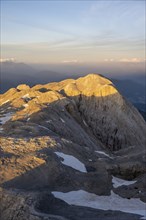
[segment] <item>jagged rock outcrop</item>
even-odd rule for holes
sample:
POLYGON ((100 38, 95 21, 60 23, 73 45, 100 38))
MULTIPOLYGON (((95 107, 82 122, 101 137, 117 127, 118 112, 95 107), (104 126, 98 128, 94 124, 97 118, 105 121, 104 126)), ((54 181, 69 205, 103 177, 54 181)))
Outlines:
POLYGON ((36 220, 47 219, 72 219, 76 220, 87 219, 108 219, 112 220, 113 216, 117 219, 125 220, 138 219, 143 215, 137 211, 130 211, 134 214, 127 214, 127 208, 121 213, 119 207, 112 211, 100 210, 89 207, 84 208, 78 205, 71 205, 60 199, 54 196, 53 192, 59 191, 63 193, 74 192, 86 192, 91 193, 90 200, 94 201, 96 196, 112 196, 119 195, 122 203, 124 197, 130 203, 132 199, 139 198, 139 207, 143 207, 146 191, 144 184, 145 174, 146 170, 145 165, 146 161, 145 152, 145 138, 146 126, 145 122, 137 110, 120 94, 111 81, 97 74, 90 74, 77 80, 69 79, 59 82, 51 83, 44 85, 37 85, 31 88, 26 85, 21 85, 16 88, 11 89, 1 96, 0 120, 1 126, 0 134, 1 138, 0 153, 0 196, 1 220, 12 219, 18 220, 23 219, 32 219, 36 220), (119 184, 122 179, 113 179, 119 177, 130 182, 119 184), (117 181, 119 185, 116 186, 117 181))

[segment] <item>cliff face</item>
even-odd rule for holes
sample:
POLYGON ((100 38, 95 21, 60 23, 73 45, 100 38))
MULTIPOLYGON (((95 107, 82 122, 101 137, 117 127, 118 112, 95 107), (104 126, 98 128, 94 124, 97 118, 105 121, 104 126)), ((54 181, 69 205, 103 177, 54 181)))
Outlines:
POLYGON ((145 153, 145 141, 146 125, 144 120, 136 109, 122 97, 111 81, 97 74, 90 74, 85 77, 80 78, 76 80, 69 79, 56 83, 51 83, 44 85, 37 85, 31 88, 26 85, 20 85, 16 88, 11 89, 1 96, 0 120, 1 124, 0 135, 1 135, 0 158, 0 217, 2 220, 9 219, 37 219, 72 219, 76 220, 87 219, 127 219, 139 219, 139 215, 144 216, 137 210, 143 210, 145 199, 145 164, 146 160, 145 153), (106 200, 110 199, 114 201, 118 197, 119 206, 115 206, 107 207, 108 212, 103 208, 106 200), (68 198, 74 198, 78 194, 78 198, 89 198, 93 205, 95 200, 97 205, 89 206, 89 199, 83 204, 76 200, 69 201, 68 198), (126 208, 130 201, 130 207, 139 207, 129 211, 126 208), (72 196, 67 197, 63 193, 71 193, 72 196), (104 202, 97 207, 99 201, 104 202), (124 211, 122 215, 120 211, 124 211))
POLYGON ((124 99, 115 87, 109 80, 102 77, 94 74, 89 75, 68 84, 65 88, 63 88, 66 95, 76 102, 77 108, 80 115, 85 121, 90 128, 95 137, 101 141, 108 148, 112 150, 117 150, 128 146, 137 145, 144 145, 145 141, 144 135, 146 131, 146 127, 145 123, 143 119, 136 109, 129 103, 124 99))

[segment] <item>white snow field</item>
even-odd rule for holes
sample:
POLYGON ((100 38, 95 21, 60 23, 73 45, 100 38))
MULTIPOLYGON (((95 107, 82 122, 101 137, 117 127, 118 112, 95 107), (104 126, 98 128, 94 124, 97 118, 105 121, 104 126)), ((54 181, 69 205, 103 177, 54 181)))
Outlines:
POLYGON ((106 153, 102 151, 95 151, 96 153, 101 154, 111 159, 113 159, 113 157, 112 157, 106 153))
POLYGON ((65 122, 61 117, 60 119, 64 124, 65 122))
POLYGON ((65 193, 61 192, 57 192, 55 191, 51 193, 57 198, 61 199, 67 203, 71 205, 75 205, 93 208, 96 209, 104 210, 121 211, 127 213, 137 214, 142 216, 141 220, 142 219, 146 219, 146 204, 143 202, 139 200, 141 199, 135 198, 129 199, 123 198, 116 194, 112 191, 110 196, 101 196, 91 193, 87 192, 83 190, 80 190, 76 191, 72 191, 65 193))
POLYGON ((133 184, 137 182, 138 181, 129 181, 122 179, 112 176, 112 181, 114 188, 117 188, 123 185, 127 186, 133 184))
POLYGON ((0 118, 0 123, 3 124, 4 124, 11 119, 13 114, 10 112, 5 114, 1 117, 0 118))
POLYGON ((81 172, 87 173, 87 171, 85 165, 76 158, 74 156, 65 154, 61 152, 54 152, 56 155, 64 159, 65 160, 61 161, 61 163, 67 166, 72 167, 72 168, 81 172))

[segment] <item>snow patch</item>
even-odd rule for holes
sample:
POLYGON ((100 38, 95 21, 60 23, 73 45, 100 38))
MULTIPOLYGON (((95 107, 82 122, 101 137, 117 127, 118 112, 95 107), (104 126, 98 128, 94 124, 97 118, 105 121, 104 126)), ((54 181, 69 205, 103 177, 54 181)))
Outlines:
POLYGON ((87 122, 86 124, 85 120, 83 120, 84 125, 87 127, 88 127, 87 122))
POLYGON ((81 172, 87 173, 85 166, 85 165, 76 158, 74 156, 65 154, 61 152, 54 152, 56 155, 64 159, 65 160, 61 161, 61 163, 70 167, 72 167, 72 168, 81 172))
POLYGON ((30 98, 29 94, 24 94, 26 95, 22 96, 23 99, 28 98, 30 98))
POLYGON ((38 127, 43 128, 43 129, 48 131, 50 132, 52 131, 48 128, 44 126, 40 125, 38 125, 38 127))
POLYGON ((60 119, 64 124, 65 122, 61 117, 60 119))
MULTIPOLYGON (((33 123, 40 128, 44 128, 43 129, 48 131, 51 132, 52 132, 50 129, 44 126, 40 125, 36 123, 33 123)), ((29 118, 26 120, 29 121, 31 119, 29 118)))
POLYGON ((112 176, 112 181, 114 188, 117 188, 124 185, 127 186, 135 183, 138 181, 129 181, 122 179, 112 176))
POLYGON ((32 99, 29 95, 30 94, 27 94, 21 97, 21 98, 25 100, 27 102, 32 99))
POLYGON ((61 192, 57 192, 55 191, 51 193, 57 198, 61 199, 71 205, 83 206, 92 208, 97 209, 104 210, 123 211, 121 212, 136 214, 141 215, 143 219, 146 219, 146 204, 139 199, 137 198, 133 198, 129 200, 130 199, 123 198, 116 194, 112 191, 110 196, 101 196, 91 193, 87 192, 83 190, 80 190, 76 191, 72 191, 65 193, 61 192))
POLYGON ((52 122, 52 120, 48 120, 45 122, 50 123, 52 122))
POLYGON ((113 157, 112 157, 106 153, 102 151, 95 151, 96 153, 101 154, 111 159, 113 159, 113 157))
POLYGON ((65 143, 73 143, 71 142, 73 141, 69 140, 62 138, 62 141, 65 143))
POLYGON ((5 101, 1 104, 2 105, 10 101, 9 99, 5 101))
POLYGON ((24 104, 23 107, 26 107, 24 108, 28 107, 28 104, 24 104))
POLYGON ((0 118, 0 123, 3 124, 4 124, 12 118, 13 113, 9 112, 9 113, 4 114, 4 116, 0 118))

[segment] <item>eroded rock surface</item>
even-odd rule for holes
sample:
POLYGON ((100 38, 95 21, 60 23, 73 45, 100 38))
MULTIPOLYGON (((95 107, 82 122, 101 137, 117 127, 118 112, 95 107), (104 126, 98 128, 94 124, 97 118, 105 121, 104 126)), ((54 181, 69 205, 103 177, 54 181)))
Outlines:
POLYGON ((145 139, 146 125, 144 120, 135 108, 122 97, 111 81, 97 74, 90 74, 85 77, 80 78, 76 80, 70 79, 62 81, 58 83, 52 83, 44 85, 37 85, 31 88, 26 85, 21 85, 16 88, 12 88, 5 93, 1 95, 0 121, 1 125, 0 136, 1 134, 0 157, 0 184, 1 188, 0 193, 0 211, 2 220, 11 219, 30 219, 34 220, 47 219, 72 219, 76 220, 85 219, 89 220, 100 219, 111 220, 116 219, 127 220, 140 219, 143 215, 138 213, 114 211, 109 211, 71 205, 60 199, 54 197, 52 191, 67 192, 82 190, 100 196, 110 196, 113 191, 122 198, 129 199, 139 199, 138 204, 144 204, 146 192, 145 185, 146 160, 145 151, 145 139), (127 185, 114 186, 114 177, 120 178, 130 181, 135 181, 134 183, 127 185), (85 166, 84 172, 80 167, 85 166))

